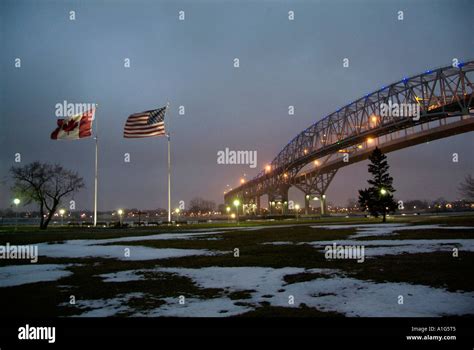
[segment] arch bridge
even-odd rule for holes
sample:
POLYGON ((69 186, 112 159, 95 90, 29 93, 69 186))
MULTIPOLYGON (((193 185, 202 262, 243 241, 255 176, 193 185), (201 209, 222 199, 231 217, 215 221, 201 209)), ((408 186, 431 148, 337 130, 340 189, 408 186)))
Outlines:
POLYGON ((310 198, 321 199, 321 214, 325 212, 326 192, 338 169, 367 159, 375 147, 379 147, 384 153, 390 152, 438 139, 467 132, 474 130, 474 60, 456 65, 430 70, 412 77, 403 79, 364 96, 341 108, 305 129, 290 141, 266 167, 257 176, 224 194, 225 203, 230 206, 237 198, 247 211, 260 212, 260 196, 268 195, 269 210, 272 214, 288 212, 288 191, 291 186, 298 188, 305 194, 305 210, 308 214, 310 198))

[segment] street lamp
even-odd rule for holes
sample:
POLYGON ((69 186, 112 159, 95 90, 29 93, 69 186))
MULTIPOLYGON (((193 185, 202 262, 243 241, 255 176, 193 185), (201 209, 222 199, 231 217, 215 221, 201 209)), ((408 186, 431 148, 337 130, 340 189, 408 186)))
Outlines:
POLYGON ((122 226, 122 216, 124 212, 122 209, 119 209, 117 212, 119 216, 119 222, 121 228, 122 226))
POLYGON ((240 202, 237 198, 233 203, 236 208, 237 218, 237 222, 239 225, 239 210, 240 202))
POLYGON ((387 192, 383 187, 380 191, 380 194, 383 196, 387 194, 387 192))
POLYGON ((177 209, 176 207, 175 212, 177 216, 177 222, 179 219, 180 210, 178 207, 177 209))
POLYGON ((65 209, 61 209, 60 208, 59 213, 61 217, 61 226, 63 226, 63 218, 65 213, 65 209))
POLYGON ((296 220, 298 220, 298 216, 300 207, 299 204, 297 204, 295 205, 296 215, 296 220))
POLYGON ((15 231, 17 230, 18 220, 18 206, 21 202, 19 198, 15 198, 13 201, 13 202, 16 207, 16 214, 15 227, 15 231))

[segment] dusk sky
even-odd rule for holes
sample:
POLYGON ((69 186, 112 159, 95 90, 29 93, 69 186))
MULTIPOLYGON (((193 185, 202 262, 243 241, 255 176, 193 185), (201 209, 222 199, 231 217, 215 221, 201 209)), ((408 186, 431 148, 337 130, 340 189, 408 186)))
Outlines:
MULTIPOLYGON (((253 178, 297 134, 330 113, 364 95, 403 78, 437 67, 451 65, 453 58, 471 61, 474 57, 474 39, 473 32, 474 4, 473 0, 395 1, 365 0, 303 1, 44 1, 7 0, 0 3, 1 66, 0 77, 1 100, 0 105, 0 209, 11 205, 9 168, 14 165, 14 154, 20 152, 23 165, 33 161, 56 162, 78 171, 88 186, 75 196, 78 209, 93 207, 94 142, 92 138, 73 141, 52 141, 49 136, 56 126, 55 105, 66 100, 72 103, 98 103, 97 118, 99 125, 99 211, 122 207, 146 209, 167 208, 167 138, 123 139, 123 127, 129 114, 164 106, 169 100, 172 141, 172 206, 199 196, 222 203, 225 186, 236 187, 243 174, 253 178), (247 165, 217 165, 217 152, 226 148, 234 150, 257 150, 258 168, 252 169, 247 165), (288 115, 288 105, 295 105, 295 116, 288 115), (233 68, 233 58, 240 58, 240 68, 233 68), (295 21, 288 21, 289 10, 295 11, 295 21), (349 69, 342 66, 343 58, 350 58, 349 69), (124 163, 124 153, 130 153, 131 163, 124 163), (179 21, 179 10, 185 11, 185 21, 179 21), (404 21, 397 20, 397 13, 404 10, 404 21), (185 115, 178 115, 179 105, 185 106, 185 115), (21 68, 15 68, 15 58, 21 58, 21 68), (75 11, 76 20, 69 20, 69 11, 75 11), (130 68, 123 67, 125 58, 130 58, 130 68)), ((472 132, 389 153, 388 158, 398 199, 459 199, 457 187, 467 173, 474 174, 474 136, 472 132), (452 163, 453 152, 459 153, 459 163, 452 163)), ((348 198, 357 198, 357 190, 365 186, 368 177, 366 161, 339 170, 326 195, 331 203, 346 205, 348 198)), ((302 203, 302 192, 292 188, 289 198, 302 203)))

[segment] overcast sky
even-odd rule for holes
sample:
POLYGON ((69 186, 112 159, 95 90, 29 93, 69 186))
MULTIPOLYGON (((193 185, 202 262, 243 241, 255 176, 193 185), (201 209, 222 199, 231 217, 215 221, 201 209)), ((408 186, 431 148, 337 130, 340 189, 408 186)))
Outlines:
MULTIPOLYGON (((346 104, 385 85, 432 68, 451 64, 453 58, 474 59, 474 38, 473 34, 474 2, 449 0, 419 1, 342 0, 330 1, 4 1, 0 3, 1 35, 1 58, 0 179, 8 181, 1 185, 0 209, 11 204, 7 170, 14 164, 14 153, 21 153, 23 165, 36 160, 60 163, 80 172, 88 186, 75 197, 78 208, 92 208, 94 145, 92 138, 74 141, 52 141, 49 137, 56 124, 55 105, 64 101, 98 103, 100 153, 99 210, 123 207, 154 208, 167 206, 166 138, 123 139, 124 122, 129 114, 163 106, 170 100, 173 168, 173 207, 182 199, 187 203, 195 195, 222 202, 225 186, 235 187, 244 173, 251 178, 303 129, 346 104), (258 169, 250 169, 248 165, 217 165, 217 152, 227 147, 234 150, 258 150, 258 169), (295 116, 288 116, 288 105, 295 105, 295 116), (295 11, 295 21, 288 21, 288 10, 295 11), (233 58, 240 58, 240 69, 233 68, 233 58), (350 58, 350 68, 343 68, 342 59, 350 58), (124 163, 124 153, 131 153, 131 163, 124 163), (179 10, 185 10, 185 21, 178 20, 179 10), (185 106, 185 115, 177 115, 179 105, 185 106), (397 20, 397 13, 404 10, 404 21, 397 20), (21 58, 21 68, 15 68, 15 58, 21 58), (130 58, 131 68, 124 68, 125 58, 130 58), (75 11, 76 21, 69 20, 70 11, 75 11)), ((393 152, 389 157, 397 198, 405 199, 443 197, 457 199, 456 187, 466 174, 474 172, 473 149, 474 133, 469 133, 393 152), (453 152, 459 153, 460 163, 451 163, 453 152)), ((367 170, 364 162, 340 170, 329 189, 328 199, 343 205, 367 183, 367 170)), ((301 192, 292 189, 290 199, 301 201, 301 192)))

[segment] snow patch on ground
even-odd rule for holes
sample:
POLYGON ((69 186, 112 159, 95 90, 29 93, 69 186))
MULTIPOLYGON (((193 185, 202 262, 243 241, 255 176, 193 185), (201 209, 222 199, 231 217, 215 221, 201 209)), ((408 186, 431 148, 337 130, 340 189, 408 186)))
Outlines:
POLYGON ((324 241, 302 242, 297 243, 288 241, 265 242, 264 245, 310 245, 324 253, 326 246, 333 246, 334 243, 338 246, 363 246, 365 258, 368 258, 387 255, 412 254, 423 253, 430 253, 442 251, 447 252, 452 252, 453 248, 457 248, 460 251, 474 252, 474 239, 415 239, 409 240, 406 239, 402 240, 372 240, 368 241, 356 240, 340 240, 324 241))
MULTIPOLYGON (((303 304, 324 311, 332 311, 355 317, 432 317, 448 315, 474 315, 474 293, 450 292, 443 289, 405 283, 377 283, 347 277, 335 270, 323 269, 286 268, 276 269, 264 267, 210 267, 198 269, 174 268, 159 268, 145 271, 161 272, 177 274, 190 278, 201 288, 220 288, 227 292, 252 291, 250 299, 230 300, 227 296, 205 300, 188 298, 185 305, 179 305, 176 299, 164 299, 167 304, 139 316, 219 317, 242 314, 257 307, 263 301, 269 302, 271 306, 298 307, 303 304), (304 272, 324 275, 310 281, 287 284, 283 281, 285 276, 304 272), (295 298, 295 304, 290 306, 288 302, 290 294, 295 298), (404 297, 403 305, 398 304, 399 294, 404 297)), ((115 274, 101 275, 109 282, 120 282, 142 278, 140 270, 135 271, 125 271, 115 274)))
POLYGON ((323 225, 311 226, 311 228, 336 229, 348 229, 355 228, 357 232, 355 235, 351 235, 350 238, 357 238, 371 236, 384 236, 391 235, 395 234, 395 231, 414 230, 444 229, 448 229, 452 230, 457 229, 470 229, 474 231, 474 227, 460 226, 456 226, 452 227, 436 225, 419 225, 397 224, 344 224, 342 225, 323 225))
POLYGON ((176 298, 164 298, 165 304, 159 308, 153 310, 146 314, 141 313, 133 316, 162 317, 226 317, 238 315, 253 310, 252 307, 240 305, 235 305, 236 301, 225 297, 221 298, 205 299, 190 298, 186 298, 186 302, 182 305, 178 303, 176 298))
POLYGON ((405 240, 373 240, 367 241, 353 240, 331 241, 317 241, 302 243, 298 244, 308 244, 316 248, 324 251, 325 246, 330 246, 335 243, 339 246, 363 246, 365 251, 365 257, 367 258, 386 255, 397 255, 406 253, 410 254, 423 253, 429 253, 441 251, 452 251, 454 247, 462 251, 474 252, 474 239, 419 239, 405 240))
MULTIPOLYGON (((78 301, 75 306, 81 309, 92 309, 87 311, 86 311, 79 315, 73 317, 109 317, 114 316, 122 312, 129 312, 130 308, 125 304, 131 299, 136 298, 140 298, 144 297, 144 293, 130 293, 128 294, 123 294, 119 295, 114 298, 106 299, 82 300, 78 301)), ((71 306, 68 304, 61 304, 61 306, 71 306)))
POLYGON ((71 275, 71 272, 64 269, 71 265, 51 264, 29 264, 27 265, 15 265, 0 267, 0 287, 8 287, 21 285, 40 282, 55 281, 71 275))
POLYGON ((93 240, 95 245, 99 245, 112 243, 129 242, 141 241, 164 240, 186 240, 194 238, 198 238, 201 236, 212 235, 216 235, 224 233, 226 231, 214 231, 204 232, 198 231, 200 232, 176 233, 163 233, 150 235, 122 237, 106 239, 101 239, 93 240))
POLYGON ((38 255, 56 258, 88 258, 92 257, 105 258, 110 258, 122 260, 131 260, 136 261, 147 260, 164 259, 189 256, 206 255, 204 256, 216 255, 217 253, 208 250, 198 249, 153 248, 140 246, 110 245, 111 246, 96 245, 96 240, 70 240, 63 243, 52 243, 54 244, 43 243, 38 245, 38 255), (130 252, 129 256, 124 255, 126 247, 130 252))

